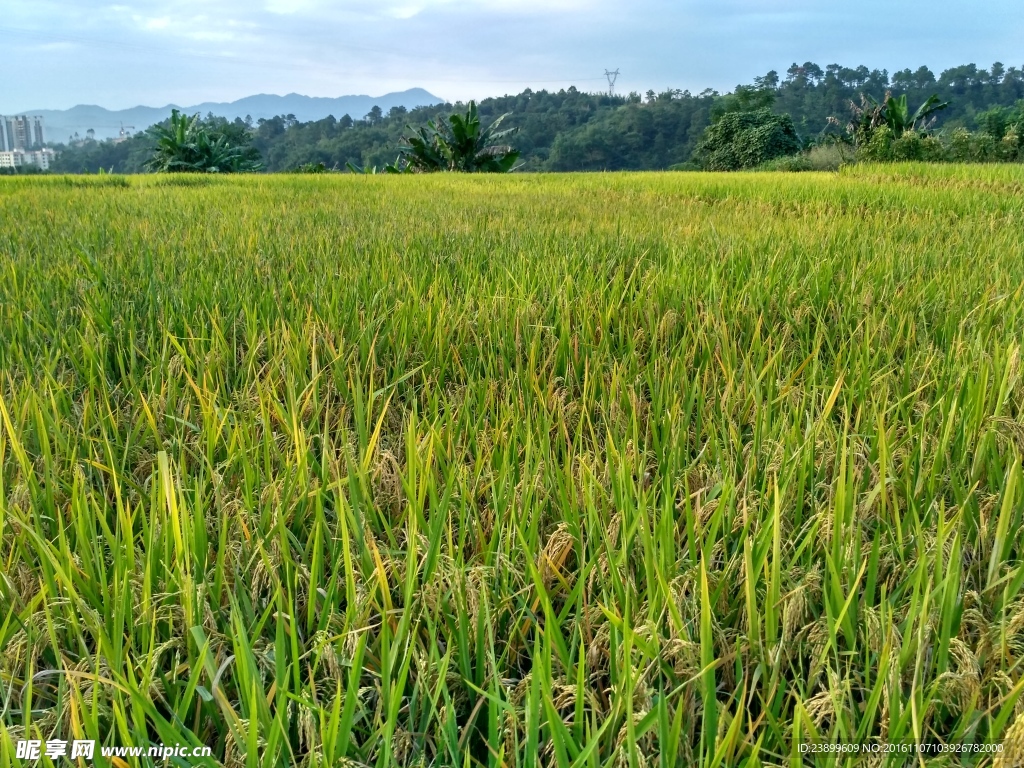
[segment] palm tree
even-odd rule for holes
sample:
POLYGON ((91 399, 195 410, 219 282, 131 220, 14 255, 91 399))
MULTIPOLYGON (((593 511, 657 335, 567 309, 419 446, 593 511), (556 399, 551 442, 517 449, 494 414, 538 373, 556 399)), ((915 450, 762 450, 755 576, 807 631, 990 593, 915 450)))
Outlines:
POLYGON ((263 168, 254 149, 237 141, 232 141, 222 133, 209 130, 201 120, 198 113, 190 118, 174 109, 168 123, 155 126, 150 130, 156 141, 152 156, 146 165, 147 169, 158 172, 215 173, 250 172, 263 168))

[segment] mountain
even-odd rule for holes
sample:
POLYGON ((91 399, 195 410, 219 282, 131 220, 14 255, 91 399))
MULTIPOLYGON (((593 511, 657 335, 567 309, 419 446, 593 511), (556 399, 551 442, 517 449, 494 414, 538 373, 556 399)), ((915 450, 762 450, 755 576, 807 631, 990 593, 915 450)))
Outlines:
POLYGON ((43 117, 47 140, 51 142, 66 142, 75 131, 84 138, 87 130, 94 129, 97 139, 117 137, 123 126, 129 132, 140 131, 167 118, 175 107, 188 114, 200 113, 205 116, 209 112, 229 119, 250 117, 255 121, 280 115, 293 115, 300 121, 318 120, 333 115, 340 119, 345 113, 356 119, 364 117, 376 105, 386 113, 394 106, 403 106, 408 109, 440 103, 444 101, 419 87, 402 92, 390 93, 377 97, 354 95, 335 98, 311 97, 293 93, 283 96, 264 94, 249 96, 230 103, 208 102, 186 107, 171 105, 159 108, 142 106, 116 111, 93 105, 79 105, 66 110, 28 110, 17 114, 39 115, 43 117))

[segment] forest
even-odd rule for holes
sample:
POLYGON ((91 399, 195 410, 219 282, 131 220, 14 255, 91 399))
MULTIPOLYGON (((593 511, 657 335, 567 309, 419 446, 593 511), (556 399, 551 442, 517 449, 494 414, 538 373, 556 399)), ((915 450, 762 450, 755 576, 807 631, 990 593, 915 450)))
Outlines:
MULTIPOLYGON (((988 70, 969 63, 936 74, 926 66, 894 72, 862 66, 852 68, 808 62, 791 66, 783 73, 773 70, 725 95, 709 88, 699 93, 674 89, 617 95, 584 92, 573 87, 555 92, 528 89, 519 94, 483 99, 479 105, 481 119, 488 121, 510 112, 507 124, 518 129, 515 139, 523 171, 653 170, 684 166, 691 160, 705 129, 724 113, 769 107, 777 114, 790 116, 805 149, 841 134, 841 124, 850 119, 851 107, 864 95, 880 101, 890 92, 916 105, 935 95, 950 106, 935 114, 932 130, 948 133, 960 128, 1002 139, 1009 125, 1024 118, 1024 69, 996 62, 988 70)), ((412 128, 449 113, 455 105, 443 104, 408 111, 400 106, 385 113, 376 107, 366 116, 342 115, 304 123, 287 114, 267 120, 230 122, 209 114, 205 121, 224 133, 245 136, 260 153, 266 171, 279 172, 322 163, 325 168, 343 170, 349 164, 374 168, 393 161, 402 138, 412 128)), ((56 145, 61 152, 52 170, 63 173, 94 173, 100 168, 113 173, 142 173, 153 149, 152 135, 141 133, 119 143, 86 141, 74 146, 56 145)))

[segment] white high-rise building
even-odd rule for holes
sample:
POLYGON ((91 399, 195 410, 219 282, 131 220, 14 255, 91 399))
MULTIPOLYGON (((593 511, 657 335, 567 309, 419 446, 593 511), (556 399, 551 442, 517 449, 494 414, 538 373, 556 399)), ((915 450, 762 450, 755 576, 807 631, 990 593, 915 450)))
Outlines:
POLYGON ((42 149, 45 144, 45 134, 43 116, 33 116, 32 121, 33 141, 35 149, 42 149))
POLYGON ((43 116, 0 116, 0 151, 7 152, 18 150, 35 150, 42 149, 45 143, 45 133, 43 116))

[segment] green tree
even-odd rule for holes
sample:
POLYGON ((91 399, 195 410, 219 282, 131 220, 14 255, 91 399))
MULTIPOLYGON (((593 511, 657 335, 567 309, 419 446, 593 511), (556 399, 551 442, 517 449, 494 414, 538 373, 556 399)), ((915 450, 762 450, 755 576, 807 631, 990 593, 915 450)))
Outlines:
POLYGON ((749 112, 729 112, 706 129, 696 149, 696 159, 706 170, 719 171, 729 171, 755 167, 774 159, 797 153, 802 146, 790 115, 776 115, 769 107, 749 112))
POLYGON ((1012 111, 1008 108, 1001 106, 997 106, 980 113, 976 117, 976 124, 981 131, 997 140, 1001 140, 1006 134, 1011 125, 1012 111))
POLYGON ((780 79, 777 71, 772 70, 762 77, 755 77, 754 82, 755 88, 761 90, 774 90, 778 88, 780 83, 780 79))
POLYGON ((773 106, 776 99, 776 91, 768 86, 756 87, 738 85, 733 93, 720 97, 711 109, 711 118, 714 123, 726 114, 733 112, 752 112, 773 106))

